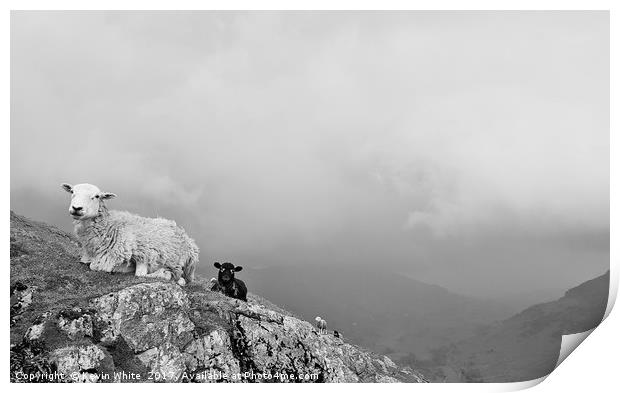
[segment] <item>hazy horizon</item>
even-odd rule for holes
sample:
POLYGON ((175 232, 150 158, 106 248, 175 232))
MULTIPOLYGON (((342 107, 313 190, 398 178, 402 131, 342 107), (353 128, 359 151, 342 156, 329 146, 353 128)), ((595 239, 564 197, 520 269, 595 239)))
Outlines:
POLYGON ((505 12, 111 12, 17 11, 11 12, 11 210, 71 230, 67 196, 59 183, 92 183, 119 196, 108 203, 109 208, 175 219, 201 247, 201 271, 208 272, 214 260, 227 260, 249 267, 325 263, 352 268, 360 266, 399 273, 469 296, 523 299, 536 293, 560 292, 604 273, 609 267, 609 13, 601 11, 505 12))

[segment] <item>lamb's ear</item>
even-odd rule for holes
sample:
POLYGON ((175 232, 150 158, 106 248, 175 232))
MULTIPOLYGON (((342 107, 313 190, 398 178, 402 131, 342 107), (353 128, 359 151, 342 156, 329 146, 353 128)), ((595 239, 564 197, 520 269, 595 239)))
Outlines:
POLYGON ((234 270, 236 272, 238 272, 242 270, 243 269, 242 266, 236 266, 234 270))
POLYGON ((113 193, 106 192, 102 192, 100 193, 99 194, 99 198, 102 200, 106 200, 115 198, 117 195, 113 193))
POLYGON ((71 185, 67 183, 62 183, 61 186, 64 190, 70 193, 73 191, 71 190, 73 190, 71 185))
POLYGON ((218 270, 219 269, 221 268, 221 264, 219 262, 215 262, 214 264, 214 268, 215 266, 218 270))

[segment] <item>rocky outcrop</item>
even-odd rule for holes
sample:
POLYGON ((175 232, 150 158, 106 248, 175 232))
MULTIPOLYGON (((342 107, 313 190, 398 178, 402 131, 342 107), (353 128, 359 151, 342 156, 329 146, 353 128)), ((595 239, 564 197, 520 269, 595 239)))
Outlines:
POLYGON ((328 334, 320 335, 310 324, 256 296, 250 295, 247 303, 206 290, 206 282, 200 281, 183 289, 174 283, 91 271, 78 260, 77 247, 71 237, 47 225, 34 223, 11 213, 11 380, 15 382, 152 382, 424 382, 423 377, 414 371, 397 367, 389 358, 372 353, 328 334))

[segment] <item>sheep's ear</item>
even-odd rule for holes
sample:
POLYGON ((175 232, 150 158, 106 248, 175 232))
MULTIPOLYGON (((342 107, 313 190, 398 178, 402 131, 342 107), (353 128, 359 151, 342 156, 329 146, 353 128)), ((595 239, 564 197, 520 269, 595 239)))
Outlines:
POLYGON ((243 269, 242 266, 236 266, 234 269, 235 272, 238 272, 242 270, 243 269))
POLYGON ((99 198, 102 200, 106 200, 115 198, 117 195, 113 193, 106 192, 102 192, 100 193, 99 194, 99 198))
POLYGON ((219 269, 221 268, 221 264, 219 262, 215 262, 214 264, 214 268, 215 266, 218 270, 219 269))
POLYGON ((61 186, 64 190, 70 193, 73 191, 72 186, 70 184, 66 183, 62 183, 61 186))

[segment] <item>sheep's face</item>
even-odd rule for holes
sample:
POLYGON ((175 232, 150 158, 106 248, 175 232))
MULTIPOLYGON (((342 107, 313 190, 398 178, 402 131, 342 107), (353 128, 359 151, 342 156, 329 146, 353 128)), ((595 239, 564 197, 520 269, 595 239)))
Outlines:
POLYGON ((231 263, 226 262, 226 263, 221 264, 215 261, 214 266, 219 269, 218 276, 218 281, 226 284, 234 280, 234 273, 242 270, 242 266, 235 266, 231 263))
POLYGON ((114 198, 116 195, 112 193, 105 192, 101 192, 99 188, 90 184, 80 184, 72 186, 66 183, 62 183, 62 188, 71 194, 71 200, 69 210, 69 214, 76 220, 85 220, 94 218, 99 215, 101 205, 104 200, 114 198))

